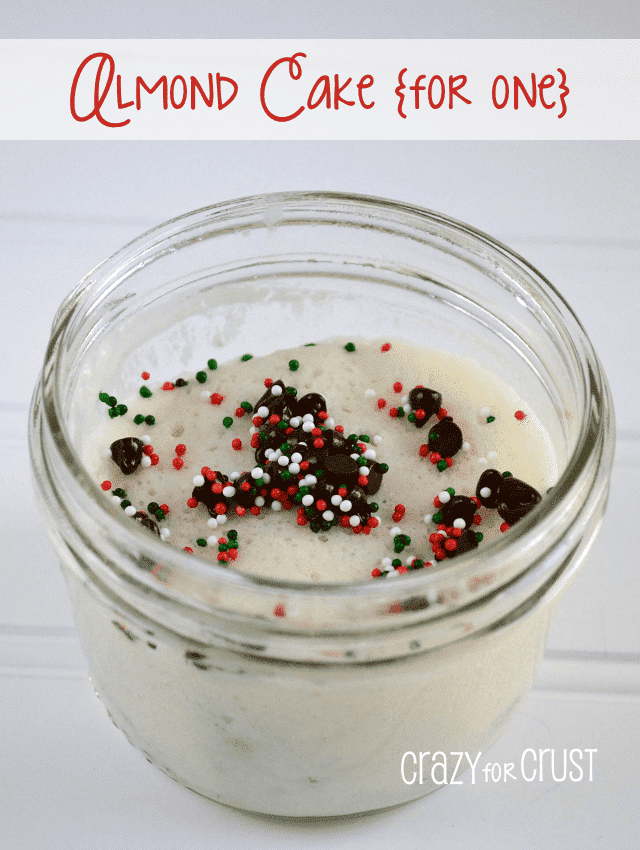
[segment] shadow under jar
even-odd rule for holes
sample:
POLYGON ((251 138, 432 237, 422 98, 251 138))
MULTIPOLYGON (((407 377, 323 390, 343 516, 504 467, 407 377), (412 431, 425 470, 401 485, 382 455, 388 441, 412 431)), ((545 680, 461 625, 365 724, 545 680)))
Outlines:
POLYGON ((530 687, 544 647, 549 618, 562 590, 576 573, 599 528, 606 501, 613 454, 613 413, 606 379, 581 325, 557 291, 527 262, 485 234, 437 213, 381 199, 324 193, 287 193, 247 198, 213 206, 171 221, 136 239, 84 278, 59 309, 31 410, 30 449, 41 510, 67 580, 93 685, 115 724, 146 757, 180 783, 210 798, 245 810, 295 817, 345 815, 401 804, 435 790, 428 775, 421 784, 405 752, 484 752, 530 687), (557 484, 541 503, 497 542, 461 556, 444 569, 415 571, 396 580, 333 584, 279 582, 226 569, 170 547, 109 506, 83 463, 104 384, 121 397, 134 393, 144 364, 153 361, 156 375, 196 369, 214 350, 220 362, 242 355, 249 344, 253 355, 351 333, 356 327, 360 336, 391 337, 467 355, 519 387, 553 434, 561 471, 557 484))

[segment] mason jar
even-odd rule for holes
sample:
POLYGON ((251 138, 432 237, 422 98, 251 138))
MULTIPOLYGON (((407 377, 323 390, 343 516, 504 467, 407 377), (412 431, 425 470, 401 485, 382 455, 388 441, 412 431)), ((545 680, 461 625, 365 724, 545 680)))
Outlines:
POLYGON ((93 687, 114 723, 149 760, 181 784, 209 798, 245 810, 292 817, 343 815, 370 811, 410 801, 439 787, 430 770, 432 754, 486 752, 530 687, 544 649, 549 620, 559 596, 580 567, 603 519, 614 449, 613 409, 605 376, 583 328, 563 298, 539 272, 507 247, 469 226, 428 210, 381 199, 333 193, 284 193, 239 199, 194 212, 152 229, 100 265, 79 284, 58 310, 30 414, 30 451, 41 512, 66 577, 93 687), (250 338, 253 354, 351 333, 357 328, 360 336, 391 337, 468 356, 507 379, 530 403, 550 432, 561 470, 556 484, 537 507, 497 541, 461 556, 442 569, 414 571, 397 580, 323 584, 273 580, 228 569, 172 548, 108 506, 84 464, 104 385, 123 398, 134 392, 141 369, 152 363, 155 374, 197 369, 212 347, 221 361, 242 355, 250 338))

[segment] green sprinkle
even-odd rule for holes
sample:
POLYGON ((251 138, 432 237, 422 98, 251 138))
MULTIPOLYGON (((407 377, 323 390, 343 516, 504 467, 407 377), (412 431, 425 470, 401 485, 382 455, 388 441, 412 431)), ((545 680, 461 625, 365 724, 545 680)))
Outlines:
POLYGON ((360 467, 367 466, 369 462, 366 458, 362 457, 360 457, 357 462, 357 465, 360 467))
POLYGON ((283 455, 288 455, 288 453, 292 450, 292 446, 288 443, 286 442, 282 444, 279 448, 283 455))
POLYGON ((202 383, 206 382, 207 378, 206 372, 202 371, 198 371, 200 372, 197 372, 195 377, 198 382, 202 384, 202 383))
POLYGON ((233 529, 232 529, 228 531, 227 536, 228 539, 233 540, 237 539, 238 535, 237 531, 233 529))
POLYGON ((263 479, 262 477, 255 480, 255 483, 258 488, 264 486, 265 483, 264 478, 263 479))
POLYGON ((476 532, 475 534, 476 540, 478 543, 482 541, 483 539, 483 534, 480 532, 476 532))
POLYGON ((381 465, 380 463, 380 471, 384 474, 388 472, 389 468, 389 467, 386 463, 382 463, 381 465))
POLYGON ((373 502, 369 504, 371 508, 374 513, 378 511, 379 510, 379 506, 378 503, 373 502))
POLYGON ((293 359, 288 362, 290 370, 294 372, 298 370, 300 365, 298 360, 293 359))
POLYGON ((242 401, 244 402, 241 402, 240 407, 248 413, 252 413, 253 412, 253 408, 252 404, 246 401, 242 401))
POLYGON ((117 400, 115 396, 109 396, 108 402, 109 406, 114 407, 117 405, 117 400))
POLYGON ((175 387, 180 388, 188 385, 187 381, 181 378, 178 378, 175 383, 175 387))
POLYGON ((411 412, 412 413, 409 413, 407 417, 409 422, 413 423, 417 420, 416 419, 415 413, 411 412))
POLYGON ((511 472, 507 471, 503 472, 503 477, 513 477, 511 472))
POLYGON ((238 549, 238 545, 237 541, 232 539, 227 545, 227 549, 238 549))
POLYGON ((293 479, 293 474, 286 469, 280 473, 280 475, 281 479, 285 482, 287 482, 293 479))
POLYGON ((424 567, 424 561, 420 559, 416 559, 410 567, 410 569, 418 569, 424 567))
POLYGON ((392 564, 392 566, 397 567, 401 566, 402 564, 401 560, 399 559, 393 559, 392 564))
POLYGON ((447 469, 447 465, 446 460, 440 460, 437 464, 437 468, 439 471, 443 471, 447 469))
POLYGON ((405 534, 401 535, 401 536, 405 545, 409 545, 411 542, 411 538, 407 535, 405 534))
POLYGON ((394 552, 399 554, 400 553, 405 549, 404 544, 400 542, 394 544, 394 552))
POLYGON ((494 416, 489 416, 486 421, 488 422, 486 423, 491 423, 496 420, 494 416))
POLYGON ((314 343, 308 343, 303 347, 315 347, 316 344, 314 343))
POLYGON ((209 369, 213 371, 216 370, 218 365, 216 360, 212 358, 213 359, 209 359, 207 364, 209 369))
POLYGON ((154 416, 152 415, 147 415, 144 420, 146 424, 150 425, 154 425, 156 421, 154 416))
POLYGON ((131 504, 130 500, 126 499, 123 499, 120 505, 121 508, 124 509, 129 506, 131 505, 131 504))
POLYGON ((321 469, 318 469, 313 473, 318 480, 320 480, 324 477, 325 473, 325 471, 321 469))
POLYGON ((147 398, 151 397, 152 393, 150 389, 146 386, 143 385, 140 389, 140 394, 143 398, 147 398))
POLYGON ((405 411, 403 407, 399 407, 398 410, 397 417, 400 418, 404 418, 405 414, 405 411))
POLYGON ((121 488, 117 488, 113 490, 113 495, 118 497, 121 498, 125 498, 126 496, 126 491, 121 488))
POLYGON ((225 428, 229 428, 232 426, 233 422, 233 418, 228 416, 223 419, 223 424, 225 428))
POLYGON ((242 362, 246 362, 252 359, 253 357, 253 355, 247 353, 242 356, 241 359, 242 362))
POLYGON ((147 505, 147 509, 150 513, 154 513, 158 510, 160 506, 157 502, 152 501, 147 505))
POLYGON ((449 493, 449 495, 453 497, 455 495, 455 491, 454 488, 450 487, 445 490, 449 493))
POLYGON ((297 395, 297 390, 296 388, 291 386, 287 386, 285 389, 285 393, 291 396, 296 397, 297 395))
POLYGON ((363 442, 368 443, 370 442, 370 438, 369 436, 365 434, 361 434, 360 436, 359 434, 359 440, 363 442))
POLYGON ((279 430, 286 430, 289 426, 287 421, 281 420, 281 421, 277 423, 276 428, 279 430))
POLYGON ((138 424, 142 424, 145 420, 145 417, 141 414, 137 414, 134 418, 134 423, 140 425, 138 424))
POLYGON ((98 396, 100 401, 106 404, 109 404, 109 397, 108 393, 104 392, 100 392, 98 396))
POLYGON ((163 521, 165 519, 165 515, 163 511, 159 508, 158 509, 158 510, 154 512, 154 514, 159 521, 163 521))
POLYGON ((350 434, 347 439, 351 441, 356 442, 358 438, 356 434, 354 433, 352 434, 350 434))
POLYGON ((442 520, 442 513, 438 512, 432 515, 432 521, 437 524, 441 522, 442 520))
POLYGON ((207 542, 206 539, 200 538, 196 540, 197 544, 197 545, 201 547, 205 547, 207 546, 207 542))
POLYGON ((344 347, 347 352, 354 352, 356 349, 355 343, 349 342, 344 347))
POLYGON ((117 407, 110 407, 108 411, 110 417, 113 418, 117 417, 119 415, 117 407))
POLYGON ((119 404, 117 407, 118 413, 118 415, 123 416, 128 412, 128 408, 127 406, 123 404, 119 404))

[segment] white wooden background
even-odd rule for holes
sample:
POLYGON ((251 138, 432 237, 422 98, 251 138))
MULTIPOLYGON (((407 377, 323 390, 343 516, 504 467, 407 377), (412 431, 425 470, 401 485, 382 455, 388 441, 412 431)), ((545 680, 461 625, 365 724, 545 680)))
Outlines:
POLYGON ((637 508, 640 485, 640 412, 637 371, 640 360, 638 145, 622 143, 149 143, 0 144, 0 283, 2 298, 0 413, 0 556, 0 846, 5 850, 75 848, 287 848, 297 846, 332 848, 422 847, 475 848, 634 848, 640 845, 638 823, 640 727, 640 597, 637 508), (97 263, 140 232, 172 216, 216 201, 267 191, 313 188, 361 192, 405 200, 447 213, 483 229, 517 249, 551 279, 578 313, 603 361, 614 391, 618 429, 618 447, 607 521, 588 564, 562 602, 550 634, 546 656, 532 694, 487 760, 515 762, 527 747, 597 748, 593 782, 480 784, 446 788, 417 803, 387 813, 330 824, 290 824, 228 810, 178 787, 144 760, 111 725, 88 684, 62 577, 37 515, 29 481, 26 436, 27 408, 56 307, 76 282, 97 263))

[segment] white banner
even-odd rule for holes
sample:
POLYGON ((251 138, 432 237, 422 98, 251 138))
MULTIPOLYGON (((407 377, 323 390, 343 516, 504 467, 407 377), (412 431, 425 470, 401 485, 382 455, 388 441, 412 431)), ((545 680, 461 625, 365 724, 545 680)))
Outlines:
POLYGON ((640 40, 479 40, 95 40, 0 40, 0 138, 4 140, 216 140, 637 140, 640 136, 640 40))

